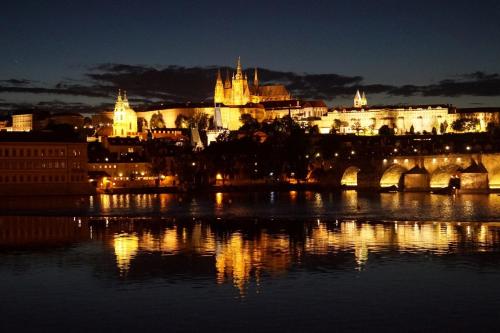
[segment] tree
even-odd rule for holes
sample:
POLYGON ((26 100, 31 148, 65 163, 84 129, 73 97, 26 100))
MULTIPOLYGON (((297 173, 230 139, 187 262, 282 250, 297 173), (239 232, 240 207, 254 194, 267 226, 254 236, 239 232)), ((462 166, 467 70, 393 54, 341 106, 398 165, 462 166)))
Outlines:
POLYGON ((436 127, 433 127, 432 130, 432 135, 437 135, 437 131, 436 127))
POLYGON ((488 133, 492 134, 493 133, 494 133, 496 127, 494 122, 488 122, 486 129, 488 133))
POLYGON ((181 114, 180 114, 176 117, 175 124, 176 128, 187 128, 189 124, 188 119, 187 117, 181 114))
POLYGON ((477 118, 469 119, 465 118, 461 118, 456 120, 452 123, 452 129, 457 132, 472 131, 476 130, 476 129, 479 124, 479 120, 477 118))
POLYGON ((309 131, 310 134, 319 134, 320 132, 318 125, 315 125, 311 127, 309 131))
POLYGON ((363 127, 362 127, 359 119, 355 120, 351 127, 351 129, 355 131, 357 135, 358 134, 359 136, 359 132, 362 131, 363 131, 363 127))
POLYGON ((389 127, 388 125, 382 125, 379 129, 379 135, 384 136, 393 136, 394 134, 394 129, 389 127))
POLYGON ((240 130, 247 131, 255 131, 260 129, 260 125, 257 120, 253 118, 251 114, 243 114, 240 116, 240 120, 243 124, 240 128, 240 130))
POLYGON ((447 133, 446 132, 449 126, 448 122, 446 120, 443 122, 443 126, 444 130, 443 133, 447 133))
POLYGON ((415 134, 415 130, 413 124, 412 124, 410 128, 410 131, 409 131, 411 135, 414 135, 415 134))
POLYGON ((189 126, 198 128, 200 130, 204 130, 208 128, 209 123, 209 119, 207 114, 203 112, 198 111, 193 114, 193 116, 188 120, 189 122, 189 126))
POLYGON ((333 126, 334 129, 339 130, 342 124, 341 120, 339 119, 334 119, 333 126))
POLYGON ((159 112, 157 113, 152 115, 150 122, 151 128, 153 129, 160 128, 164 128, 166 127, 163 118, 162 114, 159 112))

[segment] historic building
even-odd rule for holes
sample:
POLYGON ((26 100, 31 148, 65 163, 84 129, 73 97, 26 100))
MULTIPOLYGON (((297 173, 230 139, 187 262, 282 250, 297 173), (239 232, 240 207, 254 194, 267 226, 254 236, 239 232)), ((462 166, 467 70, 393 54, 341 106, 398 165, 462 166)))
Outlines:
MULTIPOLYGON (((126 96, 118 95, 113 115, 113 136, 121 137, 140 136, 146 139, 146 133, 165 128, 187 127, 188 119, 205 115, 214 119, 214 127, 209 136, 211 141, 223 130, 238 130, 241 126, 241 115, 250 114, 260 122, 271 120, 289 115, 303 126, 317 125, 322 133, 334 132, 343 134, 376 135, 385 124, 395 135, 435 133, 440 134, 452 132, 478 132, 485 131, 489 123, 500 123, 498 110, 460 109, 444 104, 439 105, 383 106, 369 106, 365 92, 357 90, 351 107, 335 107, 329 110, 323 101, 294 100, 284 85, 260 85, 258 71, 254 70, 253 81, 250 85, 247 74, 243 70, 238 57, 235 74, 229 75, 228 71, 224 81, 219 70, 215 82, 213 103, 152 104, 145 109, 135 112, 130 106, 126 96), (462 121, 464 130, 456 130, 452 124, 458 120, 462 121)), ((100 132, 105 133, 105 127, 100 132)), ((100 120, 99 124, 106 123, 100 120)))
POLYGON ((226 72, 226 78, 223 83, 220 71, 219 69, 215 87, 214 100, 215 104, 234 105, 245 105, 249 103, 259 103, 269 101, 283 101, 291 99, 291 95, 283 85, 266 85, 262 86, 259 84, 258 73, 257 69, 254 70, 253 84, 249 86, 247 74, 243 72, 239 56, 235 74, 233 74, 231 80, 229 78, 229 73, 226 72))
POLYGON ((136 112, 131 108, 125 91, 122 98, 121 92, 119 91, 113 114, 113 136, 123 137, 136 136, 137 134, 137 129, 138 125, 136 112))
POLYGON ((28 132, 32 130, 33 130, 33 114, 31 113, 28 113, 24 114, 16 114, 12 115, 12 130, 18 132, 28 132))
POLYGON ((361 95, 358 89, 357 91, 354 98, 354 107, 358 108, 362 107, 367 106, 367 99, 364 91, 361 95))
POLYGON ((385 125, 397 135, 434 133, 439 134, 454 132, 485 132, 489 123, 499 123, 499 110, 495 108, 487 109, 458 109, 450 105, 427 105, 389 106, 368 106, 366 95, 357 91, 354 100, 354 107, 334 107, 314 122, 320 129, 320 133, 328 133, 332 131, 343 134, 378 135, 381 127, 385 125), (453 129, 453 122, 460 120, 468 124, 463 131, 453 129))
POLYGON ((0 195, 31 195, 38 194, 42 195, 55 194, 88 194, 92 190, 89 185, 87 173, 87 143, 72 137, 64 137, 58 134, 46 133, 28 133, 4 132, 0 134, 0 195))

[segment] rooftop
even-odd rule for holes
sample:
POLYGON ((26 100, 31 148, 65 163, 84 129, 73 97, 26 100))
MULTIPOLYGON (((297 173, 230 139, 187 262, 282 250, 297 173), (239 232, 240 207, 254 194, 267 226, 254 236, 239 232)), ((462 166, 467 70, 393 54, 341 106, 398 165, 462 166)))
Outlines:
POLYGON ((75 143, 79 142, 84 143, 86 141, 75 134, 71 134, 67 133, 63 134, 50 131, 43 131, 21 132, 5 132, 1 131, 0 134, 0 142, 57 142, 64 143, 68 142, 75 143))

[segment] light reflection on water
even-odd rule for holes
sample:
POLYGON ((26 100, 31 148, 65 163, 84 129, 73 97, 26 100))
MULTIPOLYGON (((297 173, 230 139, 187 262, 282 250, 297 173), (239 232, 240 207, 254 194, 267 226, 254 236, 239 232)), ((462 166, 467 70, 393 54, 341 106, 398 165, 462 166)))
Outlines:
POLYGON ((15 331, 24 317, 36 318, 26 324, 33 331, 48 331, 63 322, 68 331, 89 331, 98 326, 104 331, 122 330, 127 331, 168 329, 174 331, 196 331, 201 323, 207 330, 236 331, 303 331, 332 329, 363 331, 392 328, 396 331, 462 331, 485 327, 493 330, 500 324, 495 316, 484 315, 500 307, 500 222, 500 203, 498 195, 464 195, 453 197, 422 194, 360 194, 353 191, 327 193, 290 191, 266 193, 209 193, 195 197, 177 194, 104 195, 87 198, 40 199, 28 198, 20 203, 7 200, 0 202, 3 213, 22 211, 34 216, 0 216, 0 314, 0 331, 15 331), (36 216, 36 212, 47 212, 58 216, 36 216))
POLYGON ((0 203, 0 211, 5 215, 91 215, 95 216, 108 215, 142 216, 147 215, 163 215, 183 217, 253 217, 294 218, 349 219, 400 220, 467 221, 500 221, 500 196, 496 194, 484 195, 467 195, 447 196, 422 193, 358 193, 354 191, 344 191, 340 193, 304 191, 287 191, 289 192, 203 193, 195 195, 183 194, 125 194, 101 195, 86 197, 44 197, 4 198, 0 203))
POLYGON ((353 220, 286 222, 273 220, 256 221, 221 220, 210 222, 156 218, 42 217, 0 217, 0 249, 32 249, 98 242, 104 251, 112 252, 115 260, 107 269, 111 271, 117 271, 120 277, 140 274, 145 260, 153 260, 158 255, 163 256, 194 257, 207 258, 206 273, 214 275, 214 281, 220 284, 230 283, 244 296, 247 284, 253 281, 258 283, 262 276, 284 274, 290 269, 300 267, 312 258, 330 256, 336 264, 339 259, 348 269, 362 269, 372 260, 377 263, 377 256, 389 254, 448 256, 454 254, 490 252, 495 253, 500 249, 500 223, 434 222, 361 222, 353 220))

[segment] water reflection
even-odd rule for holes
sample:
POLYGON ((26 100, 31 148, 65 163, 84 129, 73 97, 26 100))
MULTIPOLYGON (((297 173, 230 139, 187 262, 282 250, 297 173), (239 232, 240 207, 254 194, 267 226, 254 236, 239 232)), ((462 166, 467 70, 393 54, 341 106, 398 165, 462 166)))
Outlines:
POLYGON ((22 200, 10 198, 0 201, 0 210, 3 214, 14 215, 66 215, 91 216, 116 215, 127 216, 164 215, 168 216, 206 218, 216 217, 229 218, 239 217, 254 218, 269 217, 291 219, 319 218, 323 220, 344 219, 402 220, 465 221, 483 221, 500 220, 500 196, 495 194, 485 195, 470 195, 446 196, 423 193, 359 193, 355 191, 331 192, 295 191, 277 192, 219 193, 200 193, 195 195, 183 193, 173 194, 108 194, 86 197, 27 197, 22 200))
POLYGON ((128 234, 124 233, 114 235, 113 240, 113 246, 116 258, 117 265, 121 273, 126 273, 130 267, 130 263, 137 253, 139 246, 139 238, 134 234, 128 234))
POLYGON ((216 284, 232 284, 243 297, 250 284, 258 285, 261 279, 285 274, 295 268, 315 269, 327 265, 344 270, 361 270, 368 264, 404 255, 431 255, 441 259, 452 258, 451 254, 464 253, 495 252, 500 249, 500 223, 420 222, 366 222, 353 220, 335 221, 322 221, 318 220, 302 222, 221 220, 209 221, 180 220, 156 218, 93 218, 63 217, 0 217, 0 248, 6 250, 13 249, 54 248, 82 243, 90 243, 113 254, 114 261, 103 267, 111 273, 115 270, 121 278, 142 278, 164 271, 177 277, 189 278, 191 273, 212 277, 216 284), (169 257, 180 259, 164 263, 169 257))

